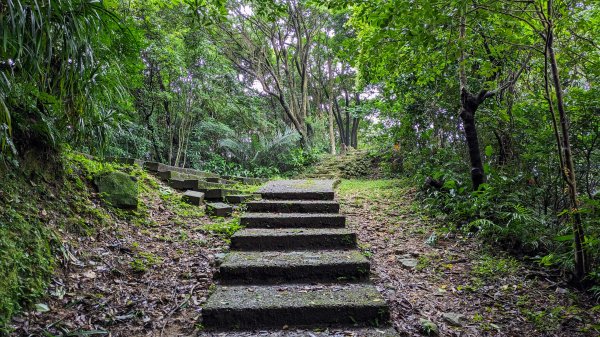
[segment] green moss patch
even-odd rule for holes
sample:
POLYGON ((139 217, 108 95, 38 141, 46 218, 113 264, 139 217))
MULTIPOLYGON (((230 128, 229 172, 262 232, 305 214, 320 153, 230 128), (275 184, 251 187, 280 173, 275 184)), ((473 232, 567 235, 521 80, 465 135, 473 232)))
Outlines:
POLYGON ((51 247, 55 244, 54 235, 39 220, 19 213, 12 208, 8 208, 1 212, 0 219, 0 335, 4 330, 10 317, 24 306, 31 304, 40 296, 44 294, 47 281, 52 272, 54 261, 51 247))
POLYGON ((138 204, 138 184, 133 177, 122 172, 115 171, 113 172, 106 172, 99 174, 94 177, 94 181, 103 199, 114 207, 128 209, 136 209, 138 204))

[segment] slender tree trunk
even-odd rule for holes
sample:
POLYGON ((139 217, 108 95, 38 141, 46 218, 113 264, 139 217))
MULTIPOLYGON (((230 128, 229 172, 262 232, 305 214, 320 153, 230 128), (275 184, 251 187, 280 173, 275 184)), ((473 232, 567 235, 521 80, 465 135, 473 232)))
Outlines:
POLYGON ((351 147, 355 148, 355 150, 358 146, 357 141, 357 136, 360 119, 358 118, 353 118, 352 130, 351 135, 351 147))
POLYGON ((502 131, 493 130, 493 132, 496 138, 498 144, 499 150, 498 161, 498 165, 501 166, 505 165, 508 161, 506 147, 504 139, 505 139, 504 135, 500 133, 502 133, 502 131))
POLYGON ((181 160, 182 162, 182 157, 186 140, 186 132, 187 124, 185 116, 182 119, 181 124, 178 131, 178 138, 176 155, 175 162, 174 166, 179 167, 181 160))
POLYGON ((336 123, 337 124, 340 137, 340 144, 345 147, 346 131, 344 127, 343 119, 340 106, 336 99, 334 98, 335 115, 336 123))
POLYGON ((475 120, 475 112, 480 104, 478 98, 464 90, 461 94, 461 102, 460 117, 462 121, 468 149, 471 168, 471 177, 473 190, 477 190, 481 184, 485 183, 485 177, 483 165, 481 157, 480 148, 475 120))
POLYGON ((345 122, 346 126, 345 128, 346 132, 346 136, 344 144, 347 146, 350 146, 351 132, 350 119, 350 113, 348 107, 348 105, 345 110, 346 120, 345 122))
POLYGON ((189 127, 186 139, 186 141, 183 156, 183 162, 182 167, 186 167, 187 163, 190 140, 192 132, 193 124, 195 123, 190 123, 190 127, 189 127))
MULTIPOLYGON (((147 129, 150 134, 150 138, 152 143, 154 154, 150 159, 160 162, 164 162, 163 159, 162 153, 161 153, 158 139, 157 134, 151 119, 154 113, 156 104, 156 100, 152 99, 151 102, 150 111, 146 114, 145 103, 146 103, 142 98, 141 92, 137 98, 138 104, 142 107, 139 111, 144 111, 143 116, 144 121, 147 129)), ((148 66, 149 70, 149 74, 146 81, 146 88, 149 92, 154 90, 155 66, 152 62, 148 66)))
POLYGON ((336 153, 335 135, 334 128, 333 104, 330 104, 330 109, 328 109, 328 119, 330 147, 330 154, 335 155, 336 153))
POLYGON ((157 161, 159 162, 163 162, 162 153, 161 155, 159 144, 157 137, 156 132, 151 120, 151 117, 154 111, 154 107, 155 105, 154 101, 153 101, 150 112, 148 114, 144 113, 144 120, 149 133, 150 133, 150 139, 151 139, 154 152, 154 155, 152 159, 157 161))
MULTIPOLYGON (((552 75, 556 98, 556 105, 559 117, 560 133, 560 137, 555 127, 557 140, 559 147, 559 152, 562 152, 561 165, 562 175, 568 187, 569 203, 573 217, 572 225, 572 229, 574 237, 575 261, 575 279, 580 283, 588 273, 588 268, 587 253, 583 245, 584 238, 585 236, 581 217, 578 211, 578 195, 575 172, 569 136, 569 131, 568 120, 564 104, 562 87, 556 58, 553 46, 554 35, 553 9, 553 1, 549 0, 547 4, 548 15, 548 19, 546 23, 546 46, 547 62, 549 62, 552 75)), ((554 116, 552 101, 548 91, 547 93, 553 116, 554 116)), ((548 83, 545 88, 549 88, 548 83)))
MULTIPOLYGON (((356 117, 352 117, 352 127, 350 141, 350 146, 356 149, 357 147, 357 136, 360 119, 356 117)), ((357 107, 361 105, 360 95, 357 91, 354 95, 355 105, 357 107)))
POLYGON ((329 99, 328 120, 329 131, 330 149, 330 154, 335 155, 336 153, 335 133, 334 128, 334 100, 337 100, 334 96, 334 87, 332 67, 332 63, 331 58, 327 58, 327 70, 328 82, 329 91, 323 86, 324 91, 326 95, 327 95, 329 99), (327 94, 327 90, 330 93, 327 94))

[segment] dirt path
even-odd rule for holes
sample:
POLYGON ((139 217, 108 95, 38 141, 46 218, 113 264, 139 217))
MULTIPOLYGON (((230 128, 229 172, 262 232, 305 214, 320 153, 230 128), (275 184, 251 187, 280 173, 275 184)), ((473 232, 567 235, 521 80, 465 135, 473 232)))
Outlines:
POLYGON ((391 306, 394 324, 402 336, 421 336, 438 329, 440 336, 599 336, 600 307, 591 308, 592 301, 583 294, 569 287, 560 279, 536 268, 534 263, 524 263, 499 252, 494 255, 487 249, 479 245, 477 240, 457 234, 445 234, 437 233, 432 223, 418 211, 419 205, 408 183, 396 180, 354 181, 343 181, 338 190, 343 213, 348 215, 349 228, 357 230, 364 253, 371 257, 373 273, 378 276, 377 284, 391 306))

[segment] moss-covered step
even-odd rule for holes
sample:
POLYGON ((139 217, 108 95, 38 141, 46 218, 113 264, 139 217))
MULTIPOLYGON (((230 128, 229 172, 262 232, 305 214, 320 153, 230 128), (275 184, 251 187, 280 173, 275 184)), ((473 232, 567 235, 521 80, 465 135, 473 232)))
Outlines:
POLYGON ((202 171, 188 168, 177 167, 164 164, 156 162, 144 162, 144 168, 149 171, 154 172, 173 171, 181 173, 186 174, 205 177, 219 177, 219 175, 209 172, 202 171))
POLYGON ((204 193, 190 190, 188 190, 183 194, 182 199, 185 202, 192 205, 199 206, 204 202, 204 193))
POLYGON ((219 177, 219 175, 211 172, 202 171, 194 169, 189 168, 185 168, 170 166, 166 166, 166 169, 180 172, 181 173, 189 174, 198 176, 215 177, 219 177))
POLYGON ((224 201, 224 198, 229 195, 233 195, 242 193, 240 191, 220 188, 204 187, 200 187, 194 190, 196 190, 205 193, 205 198, 206 200, 215 201, 224 201))
MULTIPOLYGON (((221 179, 208 176, 204 174, 199 174, 195 175, 195 174, 182 173, 177 171, 168 170, 166 171, 159 171, 154 174, 162 180, 166 181, 174 179, 185 180, 193 180, 193 179, 205 182, 213 182, 216 180, 221 180, 221 179)), ((219 184, 223 184, 221 181, 219 184)))
POLYGON ((225 185, 220 183, 216 183, 208 182, 203 180, 199 180, 198 183, 198 187, 197 185, 196 190, 201 191, 208 189, 216 189, 225 187, 225 185))
POLYGON ((161 163, 155 162, 144 162, 143 167, 145 169, 148 171, 152 172, 156 172, 168 170, 168 166, 161 163))
POLYGON ((337 214, 325 213, 248 213, 241 217, 240 222, 241 225, 248 228, 341 228, 345 226, 345 216, 337 214))
POLYGON ((259 185, 265 183, 269 181, 269 179, 259 178, 240 177, 238 176, 223 176, 224 179, 231 181, 239 182, 240 183, 250 185, 259 185))
POLYGON ((264 199, 287 200, 334 200, 334 188, 338 181, 334 180, 316 180, 308 179, 306 180, 278 180, 269 182, 259 189, 258 193, 261 194, 264 199))
POLYGON ((257 198, 255 195, 249 194, 233 194, 229 195, 226 195, 224 198, 227 203, 234 204, 239 204, 246 203, 251 200, 255 200, 257 198))
POLYGON ((389 320, 389 311, 384 299, 373 285, 356 283, 352 284, 312 285, 307 284, 295 285, 260 286, 219 286, 204 306, 202 312, 202 324, 208 328, 221 328, 237 329, 290 326, 314 326, 336 324, 361 325, 385 325, 389 320))
POLYGON ((207 181, 196 179, 181 179, 175 178, 177 179, 170 179, 168 184, 171 188, 182 190, 193 190, 197 191, 202 192, 207 189, 216 189, 224 187, 222 184, 206 182, 207 181))
POLYGON ((170 179, 168 185, 172 188, 182 190, 193 190, 197 188, 198 186, 198 180, 196 179, 170 179))
POLYGON ((238 183, 237 181, 228 180, 223 178, 217 177, 206 177, 206 181, 214 183, 218 183, 226 185, 230 185, 238 183))
POLYGON ((174 171, 185 174, 189 174, 198 176, 213 177, 218 177, 218 175, 210 172, 202 171, 189 168, 185 168, 168 165, 162 165, 162 170, 167 170, 174 171))
POLYGON ((268 212, 291 213, 338 213, 340 208, 339 203, 331 200, 261 200, 247 203, 247 210, 250 212, 268 212))
POLYGON ((347 280, 361 280, 368 277, 370 268, 369 261, 357 250, 311 250, 309 251, 287 251, 283 252, 269 251, 233 251, 227 254, 219 268, 219 277, 222 284, 255 284, 276 283, 290 281, 324 281, 347 280))
POLYGON ((215 202, 211 203, 207 203, 206 206, 206 214, 211 216, 224 217, 231 216, 233 210, 232 206, 221 202, 215 202))
POLYGON ((346 229, 330 228, 301 228, 279 229, 246 228, 235 233, 231 238, 231 248, 235 250, 257 251, 276 250, 294 250, 317 249, 348 249, 356 247, 356 234, 352 231, 346 229))

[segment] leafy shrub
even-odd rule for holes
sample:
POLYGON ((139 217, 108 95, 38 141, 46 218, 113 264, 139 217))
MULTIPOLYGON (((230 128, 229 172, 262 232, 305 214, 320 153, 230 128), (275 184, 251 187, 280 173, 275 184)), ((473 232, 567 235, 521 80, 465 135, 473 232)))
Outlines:
POLYGON ((514 186, 525 185, 525 180, 521 177, 509 178, 503 175, 495 174, 490 175, 488 182, 480 186, 479 190, 471 191, 469 178, 458 175, 452 171, 437 170, 430 178, 442 182, 442 186, 438 189, 430 186, 425 186, 425 181, 421 181, 421 185, 425 187, 421 194, 425 199, 425 208, 432 213, 442 216, 445 222, 452 227, 476 234, 485 240, 510 250, 524 250, 530 252, 545 251, 552 235, 550 231, 549 220, 547 216, 524 205, 532 195, 539 193, 534 186, 527 189, 515 189, 514 186))
MULTIPOLYGON (((490 171, 488 167, 488 182, 480 186, 479 190, 471 191, 469 177, 458 174, 451 170, 439 169, 433 171, 431 178, 444 183, 439 189, 426 185, 424 175, 419 176, 419 184, 424 187, 418 195, 424 199, 424 210, 437 217, 446 226, 478 236, 486 242, 514 252, 538 256, 541 264, 547 266, 555 266, 567 271, 573 270, 572 235, 570 225, 561 218, 555 218, 553 213, 548 214, 534 205, 544 197, 544 190, 520 175, 510 178, 499 172, 490 171)), ((586 244, 591 255, 591 265, 596 265, 600 258, 599 249, 598 208, 595 202, 584 198, 581 211, 586 227, 586 244)), ((597 271, 593 271, 589 277, 591 284, 598 283, 597 271)))

